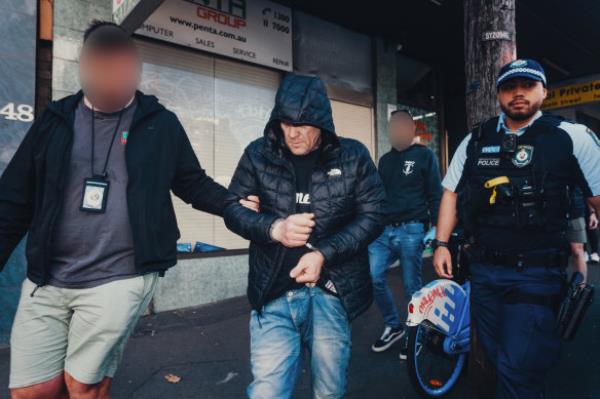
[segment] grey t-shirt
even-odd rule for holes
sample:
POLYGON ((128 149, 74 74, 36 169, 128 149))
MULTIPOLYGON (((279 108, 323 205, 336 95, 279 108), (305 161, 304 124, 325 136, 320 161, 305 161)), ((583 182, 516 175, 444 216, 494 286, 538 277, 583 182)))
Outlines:
POLYGON ((133 243, 126 196, 128 177, 125 159, 127 137, 136 106, 135 102, 124 109, 109 159, 107 168, 109 187, 105 213, 97 214, 80 211, 85 179, 92 177, 91 165, 92 115, 95 114, 95 139, 94 172, 99 175, 102 171, 120 113, 106 114, 92 111, 82 100, 75 112, 73 145, 69 168, 67 172, 63 205, 56 222, 52 243, 50 275, 50 285, 66 288, 89 288, 112 281, 136 276, 133 243))

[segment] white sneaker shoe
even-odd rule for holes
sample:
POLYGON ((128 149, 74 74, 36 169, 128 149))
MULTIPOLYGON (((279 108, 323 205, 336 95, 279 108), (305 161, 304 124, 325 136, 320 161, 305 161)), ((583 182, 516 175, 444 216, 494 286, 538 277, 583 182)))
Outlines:
POLYGON ((593 263, 600 263, 600 255, 597 253, 592 253, 590 257, 589 256, 589 261, 591 261, 593 263))

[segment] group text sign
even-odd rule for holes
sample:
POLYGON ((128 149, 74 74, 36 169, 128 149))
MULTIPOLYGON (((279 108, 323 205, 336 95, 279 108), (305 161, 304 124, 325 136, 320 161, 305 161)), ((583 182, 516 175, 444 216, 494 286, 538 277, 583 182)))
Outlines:
POLYGON ((288 71, 292 71, 292 17, 290 8, 265 0, 166 0, 144 23, 136 32, 138 34, 254 63, 288 71))

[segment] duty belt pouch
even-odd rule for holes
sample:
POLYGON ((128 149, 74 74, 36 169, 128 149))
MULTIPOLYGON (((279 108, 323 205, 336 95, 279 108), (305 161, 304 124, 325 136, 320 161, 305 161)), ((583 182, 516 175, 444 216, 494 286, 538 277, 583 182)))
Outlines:
POLYGON ((560 337, 565 341, 572 341, 588 309, 592 302, 594 293, 594 286, 587 284, 581 284, 582 276, 578 273, 574 273, 569 283, 565 297, 560 307, 557 319, 557 330, 560 337))

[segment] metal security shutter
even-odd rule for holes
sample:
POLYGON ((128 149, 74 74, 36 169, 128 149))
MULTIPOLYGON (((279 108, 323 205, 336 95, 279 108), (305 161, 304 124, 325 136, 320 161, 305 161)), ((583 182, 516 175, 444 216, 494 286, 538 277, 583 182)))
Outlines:
MULTIPOLYGON (((280 73, 262 68, 221 59, 215 59, 215 171, 214 175, 221 184, 228 185, 245 147, 252 141, 262 136, 274 104, 275 95, 280 81, 280 73)), ((229 249, 246 248, 248 243, 226 228, 221 218, 217 218, 215 225, 215 244, 229 249)))
POLYGON ((369 107, 333 100, 331 102, 334 122, 338 135, 345 137, 356 139, 364 144, 370 152, 374 159, 375 151, 374 122, 373 113, 373 109, 369 107))
MULTIPOLYGON (((145 42, 137 41, 143 63, 141 90, 146 93, 156 95, 163 104, 177 115, 185 129, 202 166, 208 174, 221 184, 227 186, 244 149, 249 142, 261 136, 272 106, 281 74, 262 68, 220 59, 196 52, 145 42)), ((231 249, 247 248, 247 242, 226 229, 222 219, 197 211, 174 196, 173 201, 181 234, 180 242, 194 243, 199 241, 231 249)))

